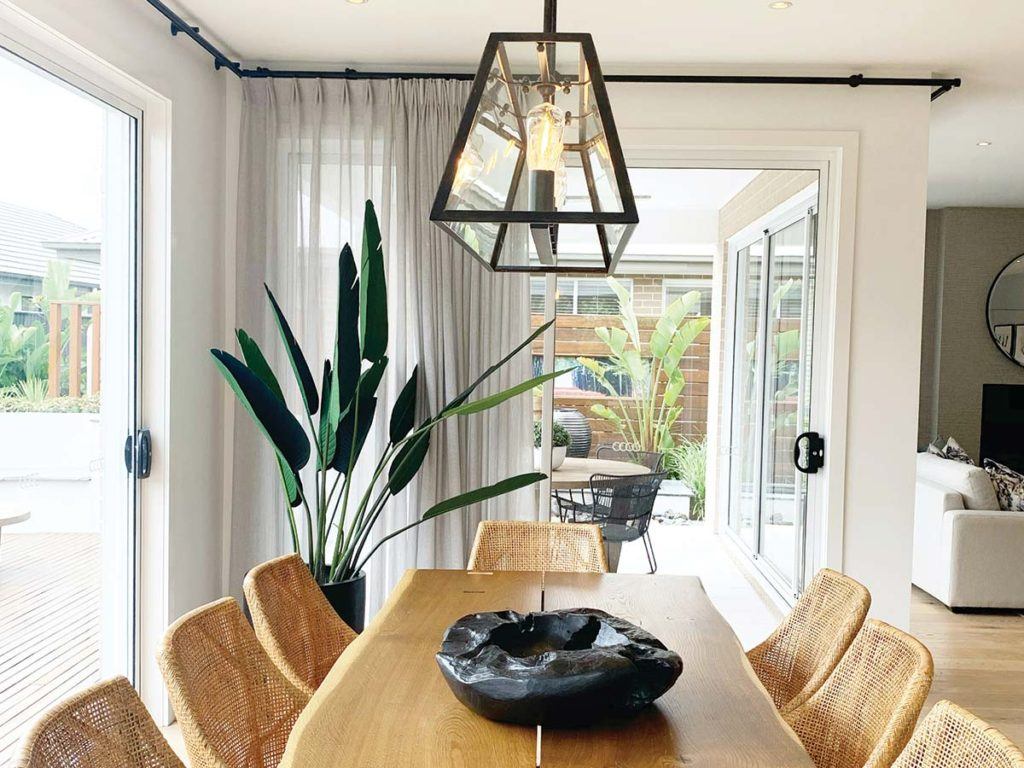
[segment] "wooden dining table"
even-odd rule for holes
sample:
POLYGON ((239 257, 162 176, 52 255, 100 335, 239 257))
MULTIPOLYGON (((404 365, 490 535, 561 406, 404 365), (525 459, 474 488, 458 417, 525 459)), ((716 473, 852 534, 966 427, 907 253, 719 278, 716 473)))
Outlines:
POLYGON ((481 573, 439 570, 409 570, 372 623, 343 653, 296 722, 281 765, 285 768, 580 768, 812 768, 814 764, 757 679, 729 625, 713 607, 697 577, 523 572, 481 573), (575 729, 536 728, 494 722, 477 715, 455 700, 434 660, 445 629, 462 616, 477 612, 513 609, 524 613, 542 608, 588 607, 601 609, 644 627, 682 657, 684 669, 676 685, 655 703, 631 718, 575 729))
POLYGON ((567 457, 557 469, 553 469, 550 474, 551 488, 556 490, 585 489, 590 488, 590 479, 592 475, 599 474, 618 476, 645 475, 650 473, 650 469, 646 466, 634 463, 614 460, 590 458, 577 458, 567 457))

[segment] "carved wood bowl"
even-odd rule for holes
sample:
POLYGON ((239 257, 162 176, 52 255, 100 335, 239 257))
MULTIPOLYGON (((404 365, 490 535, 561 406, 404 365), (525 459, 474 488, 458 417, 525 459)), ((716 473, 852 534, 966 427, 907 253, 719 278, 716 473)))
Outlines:
POLYGON ((634 714, 661 696, 677 681, 683 666, 681 658, 648 632, 628 622, 595 609, 585 608, 525 614, 509 611, 467 615, 448 628, 436 660, 448 684, 458 700, 473 711, 494 721, 561 727, 585 725, 609 717, 634 714))

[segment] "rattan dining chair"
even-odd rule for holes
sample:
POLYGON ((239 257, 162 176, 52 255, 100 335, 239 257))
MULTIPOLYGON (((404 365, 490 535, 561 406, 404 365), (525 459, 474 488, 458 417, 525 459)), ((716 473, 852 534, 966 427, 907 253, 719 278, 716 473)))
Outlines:
POLYGON ((1024 753, 1003 735, 989 724, 949 701, 939 701, 922 721, 911 740, 895 762, 892 768, 1024 768, 1024 753))
POLYGON ((302 558, 296 553, 270 560, 252 569, 245 578, 243 588, 257 638, 278 669, 298 688, 311 697, 340 655, 357 635, 339 616, 327 601, 302 558))
POLYGON ((185 742, 191 768, 275 768, 279 763, 292 727, 309 697, 293 685, 276 667, 262 648, 234 598, 224 598, 186 614, 172 625, 166 634, 158 659, 185 742))
POLYGON ((609 569, 600 530, 597 526, 566 523, 511 521, 483 521, 479 524, 467 570, 480 571, 549 571, 606 573, 609 569))
POLYGON ((798 736, 818 768, 889 768, 911 737, 917 719, 931 686, 933 665, 930 652, 915 638, 881 621, 868 619, 835 669, 822 686, 801 705, 783 716, 798 736))
POLYGON ((644 466, 653 473, 658 472, 663 468, 664 454, 654 451, 644 451, 618 448, 615 444, 605 444, 598 447, 596 453, 596 459, 628 462, 644 466))
POLYGON ((762 642, 746 654, 759 679, 771 696, 777 708, 784 714, 801 704, 822 685, 849 647, 865 620, 871 601, 869 591, 858 582, 831 569, 822 569, 816 574, 811 583, 781 624, 762 642))
POLYGON ((165 740, 129 681, 123 677, 117 677, 88 688, 57 705, 42 717, 24 739, 15 768, 184 768, 183 764, 165 740))

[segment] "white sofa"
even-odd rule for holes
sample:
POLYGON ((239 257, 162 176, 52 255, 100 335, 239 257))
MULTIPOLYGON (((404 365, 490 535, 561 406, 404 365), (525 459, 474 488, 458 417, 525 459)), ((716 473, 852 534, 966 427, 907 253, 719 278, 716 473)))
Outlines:
POLYGON ((978 608, 1024 609, 1024 513, 1000 511, 997 498, 987 473, 978 467, 923 453, 917 456, 916 499, 913 550, 913 583, 954 610, 978 608))

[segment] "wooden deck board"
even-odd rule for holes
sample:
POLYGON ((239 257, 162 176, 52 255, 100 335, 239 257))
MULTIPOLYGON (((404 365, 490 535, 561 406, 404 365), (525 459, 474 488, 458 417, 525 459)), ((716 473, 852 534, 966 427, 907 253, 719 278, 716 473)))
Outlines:
POLYGON ((100 540, 98 534, 22 534, 5 531, 0 546, 0 766, 12 761, 21 737, 41 713, 70 694, 100 678, 100 540))

